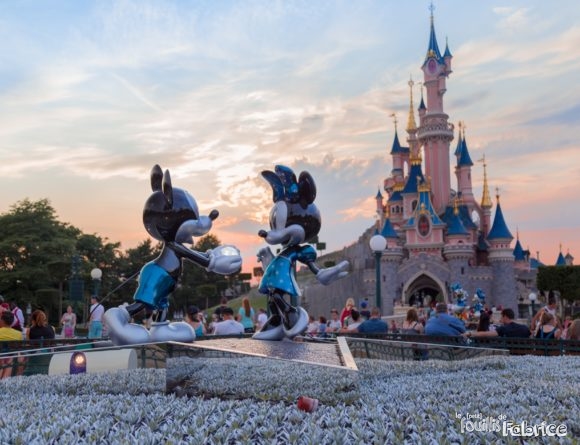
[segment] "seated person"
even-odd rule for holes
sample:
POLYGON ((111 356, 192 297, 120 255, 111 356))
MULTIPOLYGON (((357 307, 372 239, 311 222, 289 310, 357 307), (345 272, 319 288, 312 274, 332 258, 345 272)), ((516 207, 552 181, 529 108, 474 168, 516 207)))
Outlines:
POLYGON ((234 313, 233 309, 229 307, 226 307, 221 310, 221 314, 223 318, 223 321, 216 323, 213 334, 216 335, 240 335, 244 333, 245 329, 243 325, 234 319, 234 313))
POLYGON ((518 324, 513 321, 515 317, 514 310, 507 308, 502 310, 500 318, 502 325, 496 328, 496 330, 484 331, 468 331, 465 335, 469 337, 492 337, 497 336, 502 337, 525 338, 530 337, 531 333, 528 327, 522 324, 518 324))
POLYGON ((452 316, 447 313, 448 309, 447 304, 443 303, 437 303, 435 309, 435 314, 428 319, 425 328, 425 334, 432 336, 457 336, 466 332, 465 323, 456 317, 452 316))
POLYGON ((367 320, 363 322, 358 326, 354 332, 367 333, 388 333, 388 326, 386 322, 381 319, 380 309, 374 306, 371 310, 371 317, 367 320))

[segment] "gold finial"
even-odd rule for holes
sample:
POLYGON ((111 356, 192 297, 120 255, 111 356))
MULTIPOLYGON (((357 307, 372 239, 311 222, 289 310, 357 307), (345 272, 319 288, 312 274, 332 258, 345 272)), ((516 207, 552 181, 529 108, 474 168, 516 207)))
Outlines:
POLYGON ((430 177, 426 177, 423 182, 419 182, 419 178, 418 181, 418 185, 417 187, 419 192, 429 192, 430 190, 430 185, 431 179, 430 177))
POLYGON ((477 162, 483 162, 484 171, 484 175, 483 192, 481 204, 482 208, 491 208, 492 206, 492 202, 490 196, 487 178, 486 167, 487 165, 485 159, 485 153, 482 158, 477 162))
POLYGON ((459 214, 459 199, 456 195, 453 201, 453 207, 454 205, 453 211, 456 216, 459 214))
POLYGON ((398 121, 397 119, 396 112, 395 114, 394 112, 390 114, 390 117, 394 118, 393 119, 394 124, 395 128, 395 132, 397 132, 397 125, 398 121))
POLYGON ((410 90, 410 99, 409 114, 407 126, 407 131, 417 130, 415 129, 417 128, 414 116, 413 103, 413 92, 414 80, 413 82, 411 75, 408 83, 410 90))
POLYGON ((499 206, 499 201, 500 197, 499 192, 499 187, 494 188, 496 189, 496 197, 497 203, 499 206))
POLYGON ((562 251, 562 244, 560 241, 559 248, 561 254, 562 251))
POLYGON ((465 130, 467 126, 463 120, 462 124, 463 138, 465 141, 465 130))
POLYGON ((516 226, 516 239, 519 240, 519 228, 520 227, 516 226))

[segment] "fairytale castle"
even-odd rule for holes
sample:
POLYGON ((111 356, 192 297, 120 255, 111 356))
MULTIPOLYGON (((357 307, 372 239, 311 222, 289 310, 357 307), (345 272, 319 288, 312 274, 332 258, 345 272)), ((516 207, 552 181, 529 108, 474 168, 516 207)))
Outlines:
POLYGON ((442 54, 435 35, 434 19, 431 13, 429 42, 421 68, 423 77, 417 124, 413 100, 413 80, 409 81, 410 99, 406 129, 408 146, 401 145, 395 121, 395 134, 390 153, 392 164, 390 174, 384 181, 384 190, 376 195, 377 228, 371 228, 354 244, 335 254, 337 259, 347 258, 352 266, 350 277, 326 289, 306 282, 303 303, 316 311, 319 300, 340 307, 347 297, 374 299, 376 282, 374 260, 368 241, 377 231, 387 239, 387 245, 380 258, 380 275, 381 305, 384 316, 392 314, 395 301, 406 302, 422 298, 427 304, 432 297, 452 302, 451 285, 458 284, 472 297, 478 288, 485 292, 487 305, 513 308, 533 290, 535 285, 538 261, 522 248, 518 236, 514 248, 511 244, 514 238, 503 216, 498 192, 494 203, 489 192, 485 158, 481 159, 483 170, 483 190, 481 198, 474 195, 472 183, 474 164, 469 152, 464 125, 460 123, 456 129, 445 112, 444 97, 447 90, 447 80, 452 72, 452 54, 447 44, 442 54), (451 144, 456 134, 457 141, 451 158, 451 144), (452 186, 452 163, 455 176, 452 186))

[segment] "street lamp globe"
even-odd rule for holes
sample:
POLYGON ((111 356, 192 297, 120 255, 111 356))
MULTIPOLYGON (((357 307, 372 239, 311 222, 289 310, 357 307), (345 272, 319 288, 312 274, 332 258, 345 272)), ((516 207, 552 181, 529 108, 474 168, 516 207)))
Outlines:
POLYGON ((381 252, 385 250, 387 243, 386 238, 380 234, 376 234, 370 238, 369 244, 372 251, 376 253, 377 252, 381 252))
POLYGON ((98 268, 95 268, 91 270, 90 275, 93 280, 100 280, 102 277, 102 270, 98 268))
POLYGON ((531 292, 528 297, 530 302, 535 302, 537 299, 537 294, 535 292, 531 292))

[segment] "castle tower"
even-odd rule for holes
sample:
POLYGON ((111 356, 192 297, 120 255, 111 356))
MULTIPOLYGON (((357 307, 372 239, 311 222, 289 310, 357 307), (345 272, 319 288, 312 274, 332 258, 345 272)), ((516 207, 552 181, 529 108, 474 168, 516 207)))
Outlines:
POLYGON ((379 188, 375 197, 376 203, 376 210, 377 216, 379 221, 382 221, 384 217, 385 207, 383 204, 383 197, 381 193, 379 188))
POLYGON ((520 242, 519 237, 519 230, 516 230, 516 243, 513 252, 514 260, 516 268, 522 270, 529 268, 529 259, 526 255, 526 253, 523 248, 520 242))
POLYGON ((467 204, 469 208, 473 208, 474 202, 475 202, 473 194, 471 176, 471 170, 473 163, 470 157, 465 136, 465 124, 459 130, 459 134, 460 146, 458 143, 458 148, 456 151, 457 162, 455 170, 457 179, 457 189, 461 196, 463 202, 467 204), (461 130, 464 133, 461 135, 461 130))
POLYGON ((443 96, 446 91, 446 80, 451 71, 451 54, 447 48, 446 55, 442 56, 439 50, 435 34, 433 12, 431 11, 431 23, 429 44, 427 52, 422 68, 424 75, 423 84, 426 90, 427 106, 425 114, 421 116, 421 125, 417 132, 417 137, 424 148, 425 158, 425 174, 432 179, 431 188, 433 205, 436 212, 440 214, 449 203, 450 193, 450 171, 449 152, 450 142, 453 138, 453 126, 447 122, 449 117, 444 111, 443 102, 443 96))
POLYGON ((391 224, 388 212, 387 213, 385 222, 381 231, 381 235, 387 240, 387 246, 381 257, 381 269, 384 279, 381 283, 381 306, 383 309, 383 315, 394 315, 394 303, 396 299, 400 298, 400 293, 398 275, 398 269, 403 258, 403 249, 400 243, 400 239, 397 233, 391 224))
POLYGON ((487 239, 490 244, 488 259, 493 272, 492 293, 490 304, 496 305, 501 303, 504 307, 508 307, 517 312, 517 293, 514 269, 514 256, 510 244, 513 238, 505 222, 499 200, 499 193, 496 195, 497 201, 496 213, 492 227, 488 235, 487 239))
POLYGON ((471 234, 465 227, 459 213, 459 199, 455 197, 453 211, 453 215, 448 224, 446 243, 443 252, 445 259, 449 265, 450 271, 450 282, 456 282, 463 283, 463 287, 470 291, 466 282, 466 276, 468 276, 469 262, 474 258, 474 246, 471 240, 471 234))
POLYGON ((562 245, 560 242, 559 249, 559 254, 555 265, 558 266, 567 266, 566 261, 562 253, 562 245))

